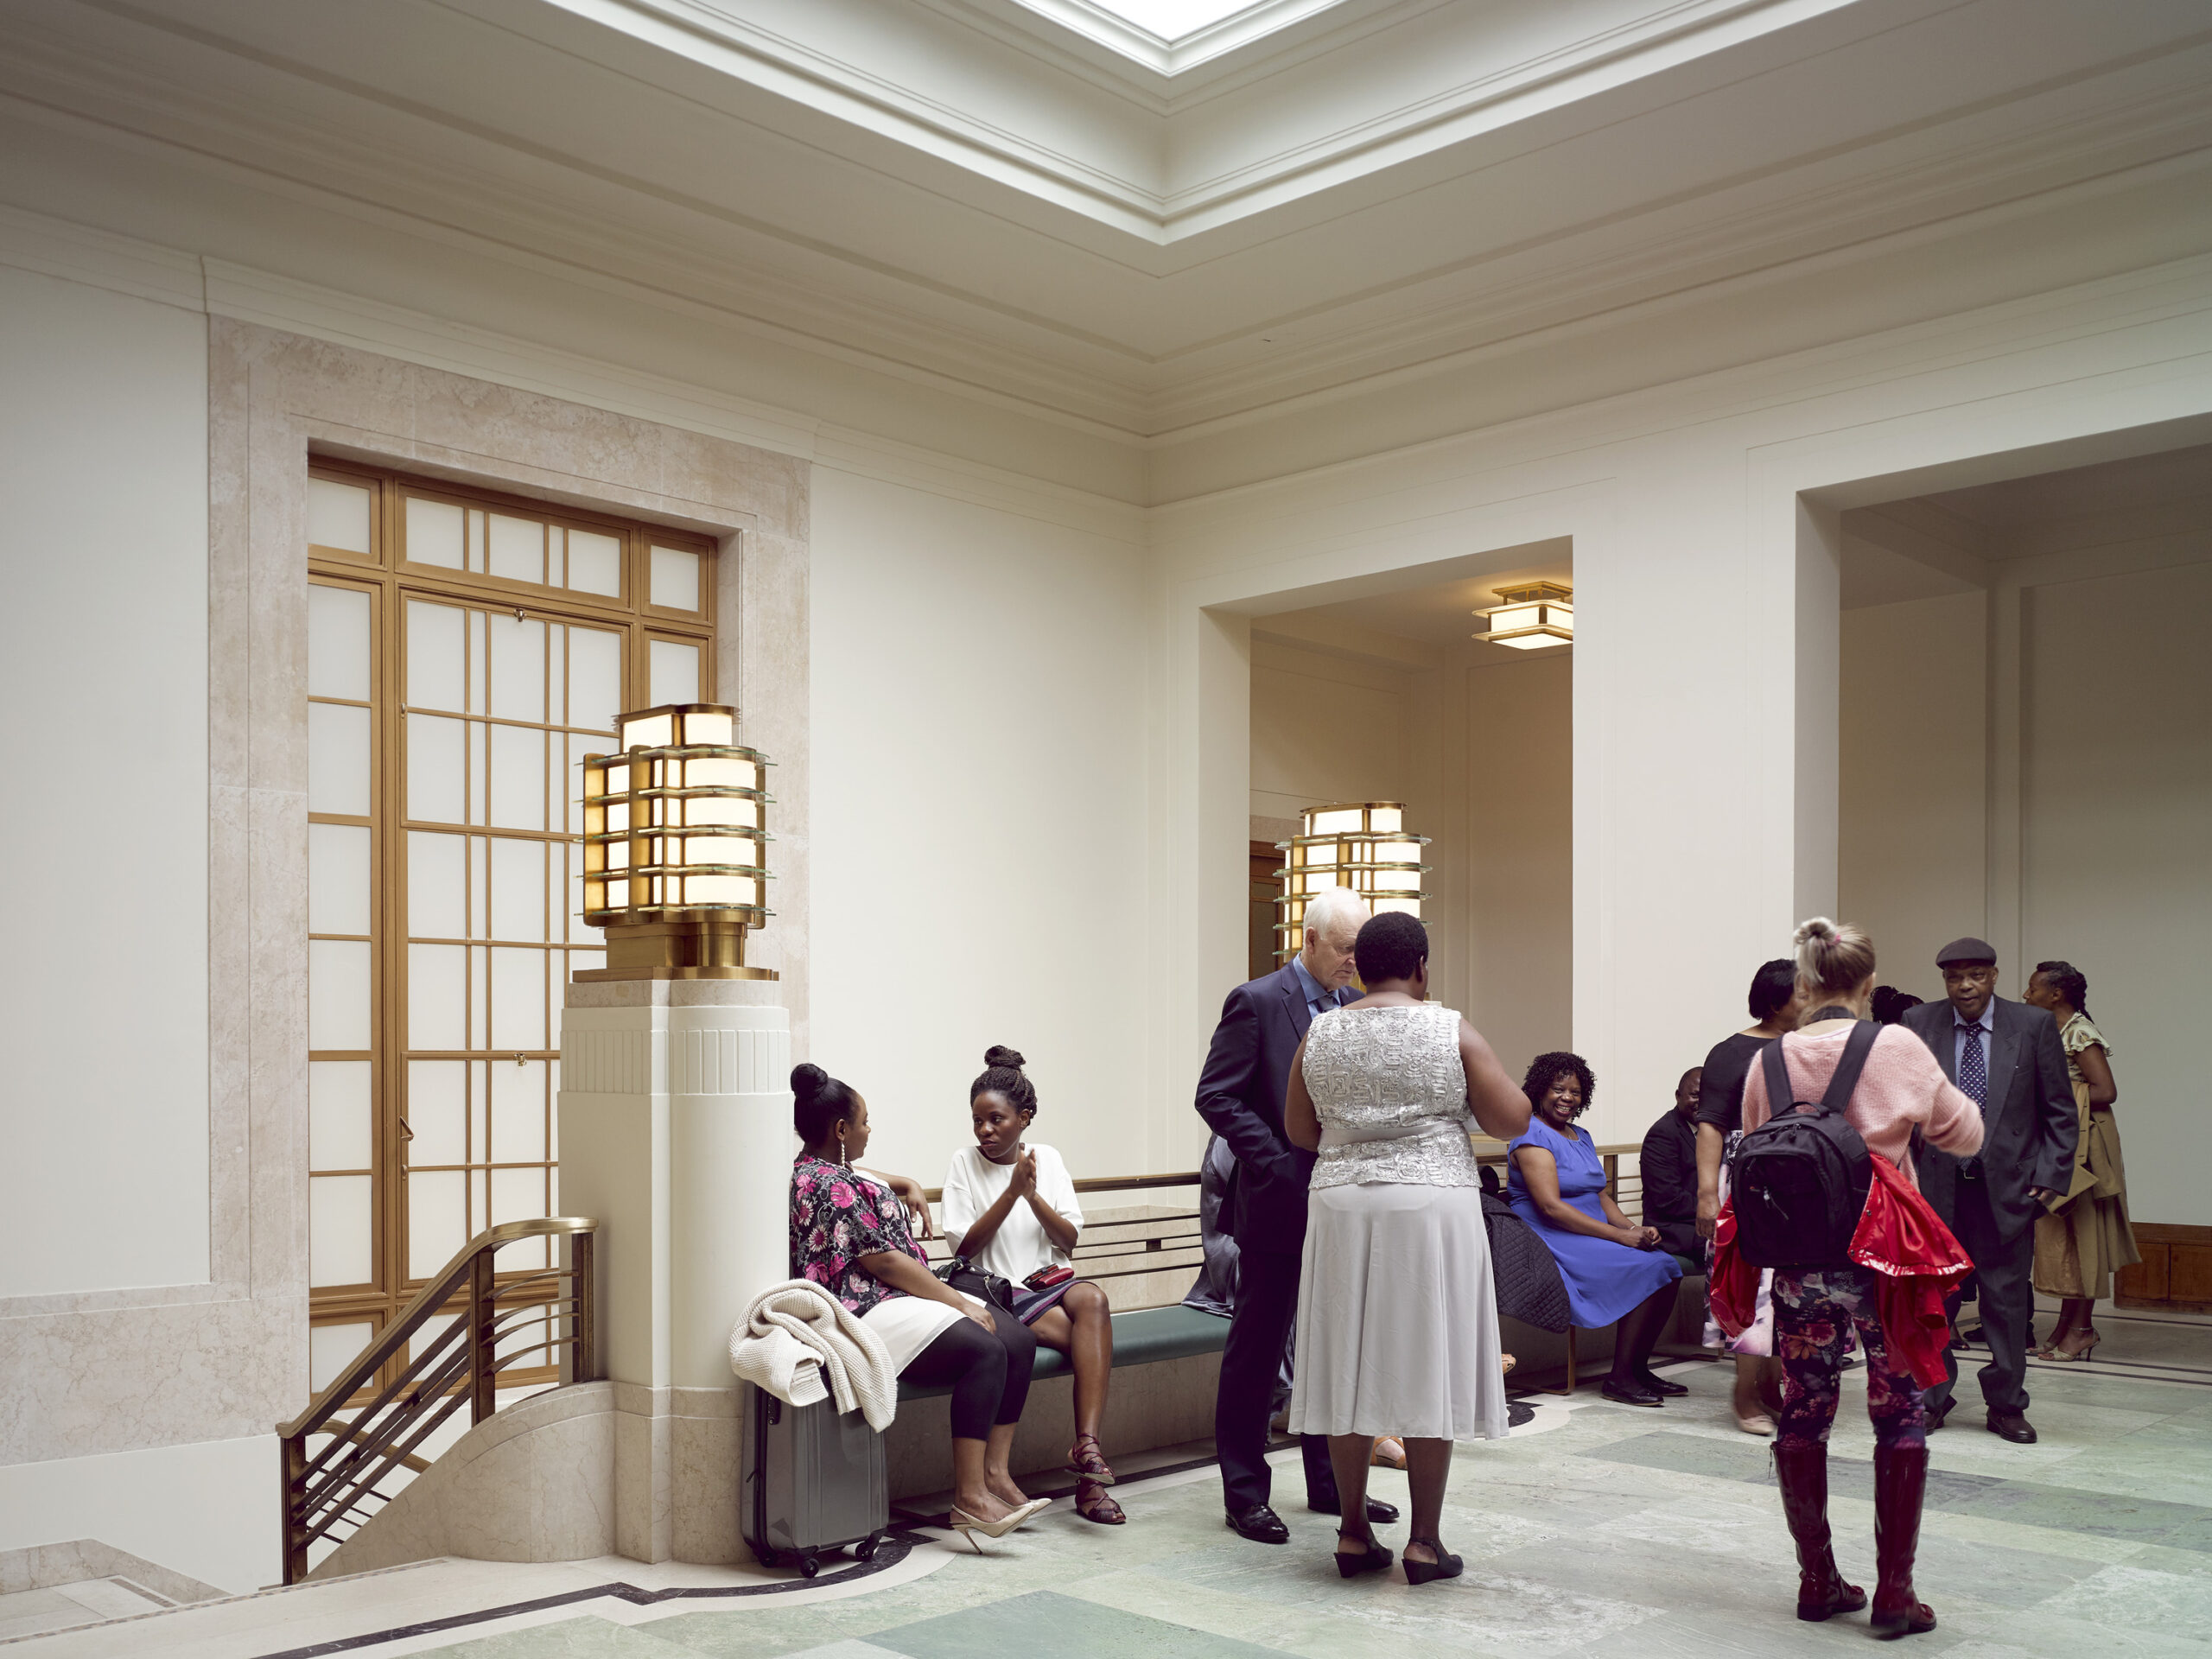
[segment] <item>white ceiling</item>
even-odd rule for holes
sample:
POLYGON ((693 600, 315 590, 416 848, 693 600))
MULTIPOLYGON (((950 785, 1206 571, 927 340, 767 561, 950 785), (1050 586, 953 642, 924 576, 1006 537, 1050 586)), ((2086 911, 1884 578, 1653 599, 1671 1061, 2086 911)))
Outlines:
MULTIPOLYGON (((2036 200, 2094 201, 2153 178, 2182 193, 2147 219, 2166 258, 2212 245, 2212 12, 2192 0, 1265 0, 1170 42, 1091 0, 0 0, 0 113, 56 134, 58 153, 116 146, 165 193, 130 210, 180 245, 238 259, 221 215, 243 200, 310 203, 638 303, 668 308, 1147 453, 1447 371, 1481 381, 1486 356, 1545 342, 1556 397, 1586 398, 1877 325, 1847 283, 1781 327, 1739 306, 1740 331, 1668 332, 1666 307, 1831 268, 1851 248, 1880 251, 1885 301, 1955 307, 1962 283, 2074 281, 2146 255, 2125 238, 2077 238, 1967 271, 1945 238, 2036 200), (1599 320, 1643 319, 1649 357, 1574 340, 1599 320), (187 173, 207 200, 172 201, 187 173)), ((0 156, 0 201, 95 216, 105 199, 38 200, 37 157, 0 156)), ((250 249, 278 274, 316 281, 302 238, 250 249)))

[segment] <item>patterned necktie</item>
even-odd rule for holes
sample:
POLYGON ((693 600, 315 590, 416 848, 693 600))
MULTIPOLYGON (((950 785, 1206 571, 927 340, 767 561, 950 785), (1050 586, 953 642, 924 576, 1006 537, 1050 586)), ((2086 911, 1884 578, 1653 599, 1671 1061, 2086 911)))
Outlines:
POLYGON ((1983 1050, 1983 1031, 1981 1026, 1960 1023, 1956 1029, 1967 1038, 1958 1060, 1958 1087, 1986 1113, 1986 1059, 1983 1050))

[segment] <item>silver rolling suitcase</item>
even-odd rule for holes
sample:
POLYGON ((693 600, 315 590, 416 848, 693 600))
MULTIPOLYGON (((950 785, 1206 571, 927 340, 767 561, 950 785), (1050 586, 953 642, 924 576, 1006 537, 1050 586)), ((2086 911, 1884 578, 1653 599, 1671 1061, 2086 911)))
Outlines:
POLYGON ((807 1579, 817 1575, 823 1553, 849 1545, 859 1560, 868 1561, 888 1535, 887 1475, 881 1439, 858 1410, 840 1415, 832 1399, 798 1408, 747 1383, 739 1497, 741 1534, 763 1567, 794 1566, 807 1579))

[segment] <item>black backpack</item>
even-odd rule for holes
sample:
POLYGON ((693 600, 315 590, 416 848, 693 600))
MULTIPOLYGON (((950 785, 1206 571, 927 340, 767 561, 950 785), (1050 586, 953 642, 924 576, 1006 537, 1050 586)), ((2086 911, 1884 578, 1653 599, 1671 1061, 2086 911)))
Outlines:
POLYGON ((1819 1103, 1794 1100, 1778 1038, 1762 1051, 1767 1097, 1774 1116, 1741 1138, 1731 1160, 1731 1187, 1737 1226, 1736 1246, 1748 1262, 1760 1268, 1809 1269, 1848 1266, 1850 1245, 1864 1210, 1872 1180, 1871 1153, 1843 1115, 1880 1027, 1872 1021, 1856 1022, 1827 1090, 1819 1103))

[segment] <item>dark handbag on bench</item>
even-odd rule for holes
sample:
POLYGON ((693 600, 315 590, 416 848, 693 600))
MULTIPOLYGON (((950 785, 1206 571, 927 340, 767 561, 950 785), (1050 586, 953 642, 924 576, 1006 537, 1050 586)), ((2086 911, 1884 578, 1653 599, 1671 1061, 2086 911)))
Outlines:
POLYGON ((1008 1280, 976 1268, 965 1255, 955 1257, 934 1268, 935 1275, 952 1288, 988 1305, 1012 1313, 1015 1290, 1008 1280))

